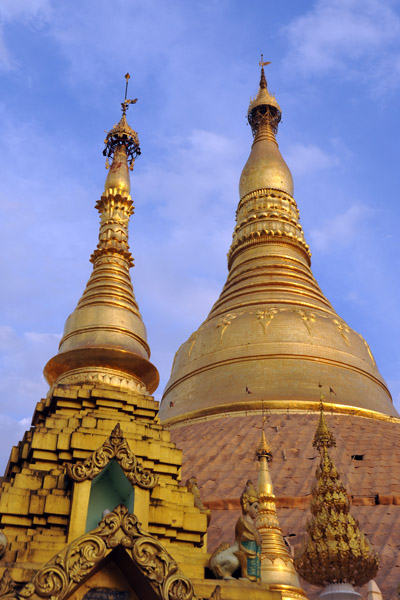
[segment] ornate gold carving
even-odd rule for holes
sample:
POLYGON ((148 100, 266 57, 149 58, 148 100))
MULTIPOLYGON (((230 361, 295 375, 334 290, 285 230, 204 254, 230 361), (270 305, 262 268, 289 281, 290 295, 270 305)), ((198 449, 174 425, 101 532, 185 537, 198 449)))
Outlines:
POLYGON ((313 444, 321 452, 321 461, 316 473, 317 482, 313 489, 310 507, 312 515, 307 524, 308 538, 304 548, 295 555, 295 563, 299 574, 307 581, 315 585, 325 586, 331 583, 347 583, 361 587, 376 575, 378 568, 378 557, 361 531, 350 513, 350 504, 346 490, 339 478, 339 474, 328 453, 328 447, 335 445, 335 440, 326 424, 321 403, 321 414, 313 444))
POLYGON ((341 321, 337 319, 332 319, 333 322, 336 326, 344 340, 347 345, 350 346, 349 338, 348 335, 350 331, 350 330, 347 324, 343 321, 341 321))
POLYGON ((126 153, 129 159, 129 164, 131 171, 133 168, 134 160, 136 156, 141 154, 137 132, 132 129, 127 122, 126 117, 126 113, 129 105, 137 103, 137 99, 127 99, 128 82, 130 78, 129 72, 125 76, 126 81, 125 94, 124 100, 121 104, 122 116, 119 122, 108 132, 104 141, 105 145, 103 155, 106 156, 106 168, 109 168, 109 160, 107 159, 114 157, 117 150, 122 146, 126 149, 126 153))
POLYGON ((220 341, 222 341, 223 337, 224 334, 227 328, 231 323, 233 319, 235 319, 238 315, 234 313, 229 313, 225 315, 219 320, 219 321, 217 325, 217 329, 220 328, 220 341))
POLYGON ((264 310, 258 310, 256 313, 257 320, 258 320, 262 328, 265 335, 267 335, 267 329, 275 315, 279 312, 278 309, 272 307, 272 308, 264 310))
POLYGON ((2 576, 0 580, 0 596, 1 600, 14 599, 16 592, 15 593, 16 584, 11 575, 9 569, 5 569, 2 576))
POLYGON ((60 376, 57 381, 57 384, 76 384, 109 385, 136 392, 142 395, 149 395, 149 392, 144 384, 136 379, 123 377, 117 372, 111 369, 92 367, 91 368, 77 369, 71 372, 68 372, 60 376))
POLYGON ((153 489, 157 483, 157 477, 148 470, 144 469, 139 463, 137 458, 132 452, 125 438, 119 424, 117 424, 110 435, 101 447, 94 451, 91 457, 82 462, 79 462, 73 465, 67 464, 67 474, 74 480, 79 482, 93 479, 108 465, 111 460, 116 459, 127 478, 132 484, 147 489, 153 489))
POLYGON ((197 340, 198 335, 200 332, 204 327, 202 325, 200 328, 193 332, 190 336, 188 340, 189 345, 190 344, 187 356, 190 357, 191 355, 197 340))
POLYGON ((162 600, 196 600, 191 581, 182 574, 177 564, 158 540, 142 530, 136 516, 129 513, 125 506, 120 505, 103 518, 98 527, 70 544, 34 575, 32 582, 23 587, 19 592, 15 592, 15 585, 8 582, 0 582, 0 598, 14 600, 23 598, 34 600, 41 598, 52 600, 61 600, 72 593, 79 585, 99 564, 111 551, 118 547, 125 549, 139 571, 147 578, 158 597, 162 600), (7 593, 1 593, 4 589, 7 593))
POLYGON ((116 190, 110 190, 108 189, 96 203, 96 207, 101 216, 100 222, 99 241, 97 248, 93 253, 90 259, 93 264, 98 257, 117 253, 123 257, 128 261, 129 267, 133 267, 133 260, 129 249, 128 240, 128 229, 129 219, 133 212, 133 201, 129 195, 122 195, 116 190), (110 192, 116 192, 115 194, 110 192))
POLYGON ((293 311, 299 315, 305 326, 309 334, 310 336, 311 334, 311 330, 310 325, 316 321, 316 317, 314 313, 301 309, 297 309, 293 311))

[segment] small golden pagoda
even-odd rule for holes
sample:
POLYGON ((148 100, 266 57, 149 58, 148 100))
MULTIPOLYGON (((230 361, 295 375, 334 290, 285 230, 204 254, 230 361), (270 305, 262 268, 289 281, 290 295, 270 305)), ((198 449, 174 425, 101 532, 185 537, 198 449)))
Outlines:
POLYGON ((321 460, 316 472, 317 484, 313 487, 310 508, 312 516, 307 524, 308 540, 304 549, 296 558, 296 567, 300 575, 309 583, 320 586, 328 586, 332 584, 346 584, 362 586, 374 578, 378 570, 378 558, 367 539, 360 530, 356 521, 350 513, 350 504, 347 492, 339 478, 339 474, 328 453, 328 448, 335 446, 336 442, 325 421, 323 406, 321 402, 319 423, 314 437, 313 446, 320 451, 321 460))
POLYGON ((261 536, 261 581, 270 584, 271 589, 281 591, 283 600, 300 600, 308 598, 301 587, 298 576, 294 567, 293 559, 283 537, 279 523, 276 508, 276 500, 268 464, 272 459, 272 454, 266 439, 263 427, 261 439, 256 451, 256 457, 259 463, 258 481, 259 505, 256 524, 261 536))

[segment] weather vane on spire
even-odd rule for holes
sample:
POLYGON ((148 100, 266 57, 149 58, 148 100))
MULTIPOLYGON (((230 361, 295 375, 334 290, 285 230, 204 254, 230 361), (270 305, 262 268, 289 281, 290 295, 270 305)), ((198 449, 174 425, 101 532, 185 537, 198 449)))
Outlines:
POLYGON ((116 149, 122 146, 124 146, 128 160, 130 170, 132 171, 135 157, 141 154, 139 143, 138 134, 128 125, 126 118, 126 111, 130 104, 135 104, 138 99, 127 99, 128 83, 131 74, 126 73, 125 78, 126 80, 124 101, 121 103, 122 111, 122 116, 119 122, 108 132, 104 141, 105 145, 103 152, 103 154, 106 158, 106 169, 110 168, 109 162, 109 158, 113 159, 116 149))
POLYGON ((259 63, 259 67, 260 65, 263 69, 263 67, 268 65, 272 63, 268 61, 263 62, 265 61, 263 59, 263 55, 261 52, 261 59, 259 63))
POLYGON ((128 107, 130 104, 134 104, 137 102, 137 98, 132 100, 133 99, 127 99, 128 83, 130 78, 130 74, 126 73, 125 77, 126 81, 125 92, 124 102, 121 103, 123 116, 124 114, 125 116, 128 107))

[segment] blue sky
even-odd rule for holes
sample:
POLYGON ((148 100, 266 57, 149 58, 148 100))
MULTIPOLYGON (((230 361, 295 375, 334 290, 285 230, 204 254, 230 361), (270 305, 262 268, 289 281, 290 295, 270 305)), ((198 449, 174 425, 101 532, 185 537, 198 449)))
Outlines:
POLYGON ((73 0, 2 0, 0 7, 0 136, 2 148, 0 199, 1 214, 0 425, 0 458, 5 466, 11 443, 16 443, 28 425, 36 402, 48 391, 41 372, 45 363, 55 353, 65 320, 78 301, 92 269, 88 259, 97 242, 98 218, 94 205, 103 188, 106 173, 102 154, 104 134, 118 119, 126 71, 131 73, 129 96, 140 98, 129 112, 129 123, 138 131, 142 149, 132 176, 132 195, 137 209, 131 221, 130 241, 135 263, 132 276, 135 292, 147 329, 153 360, 162 375, 158 399, 167 380, 175 351, 206 316, 226 280, 226 256, 233 231, 239 175, 250 151, 251 133, 245 119, 250 95, 257 93, 260 52, 273 63, 266 69, 270 90, 275 92, 284 113, 277 140, 295 179, 295 193, 307 242, 311 245, 313 274, 341 317, 366 338, 399 409, 400 403, 399 301, 400 295, 398 234, 400 173, 399 99, 400 95, 400 2, 385 0, 324 0, 293 2, 206 0, 201 1, 73 0))

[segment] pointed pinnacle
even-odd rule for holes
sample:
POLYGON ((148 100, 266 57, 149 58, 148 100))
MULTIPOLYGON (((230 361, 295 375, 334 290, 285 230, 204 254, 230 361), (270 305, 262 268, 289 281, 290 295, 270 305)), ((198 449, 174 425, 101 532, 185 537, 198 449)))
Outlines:
POLYGON ((269 463, 272 459, 272 453, 269 445, 266 439, 265 433, 263 429, 260 442, 256 450, 256 456, 257 460, 261 460, 262 457, 265 457, 269 463))
POLYGON ((321 400, 320 407, 320 416, 318 425, 315 434, 313 442, 313 446, 319 450, 323 447, 327 448, 336 446, 336 441, 333 435, 330 431, 327 425, 325 418, 322 401, 321 400))

